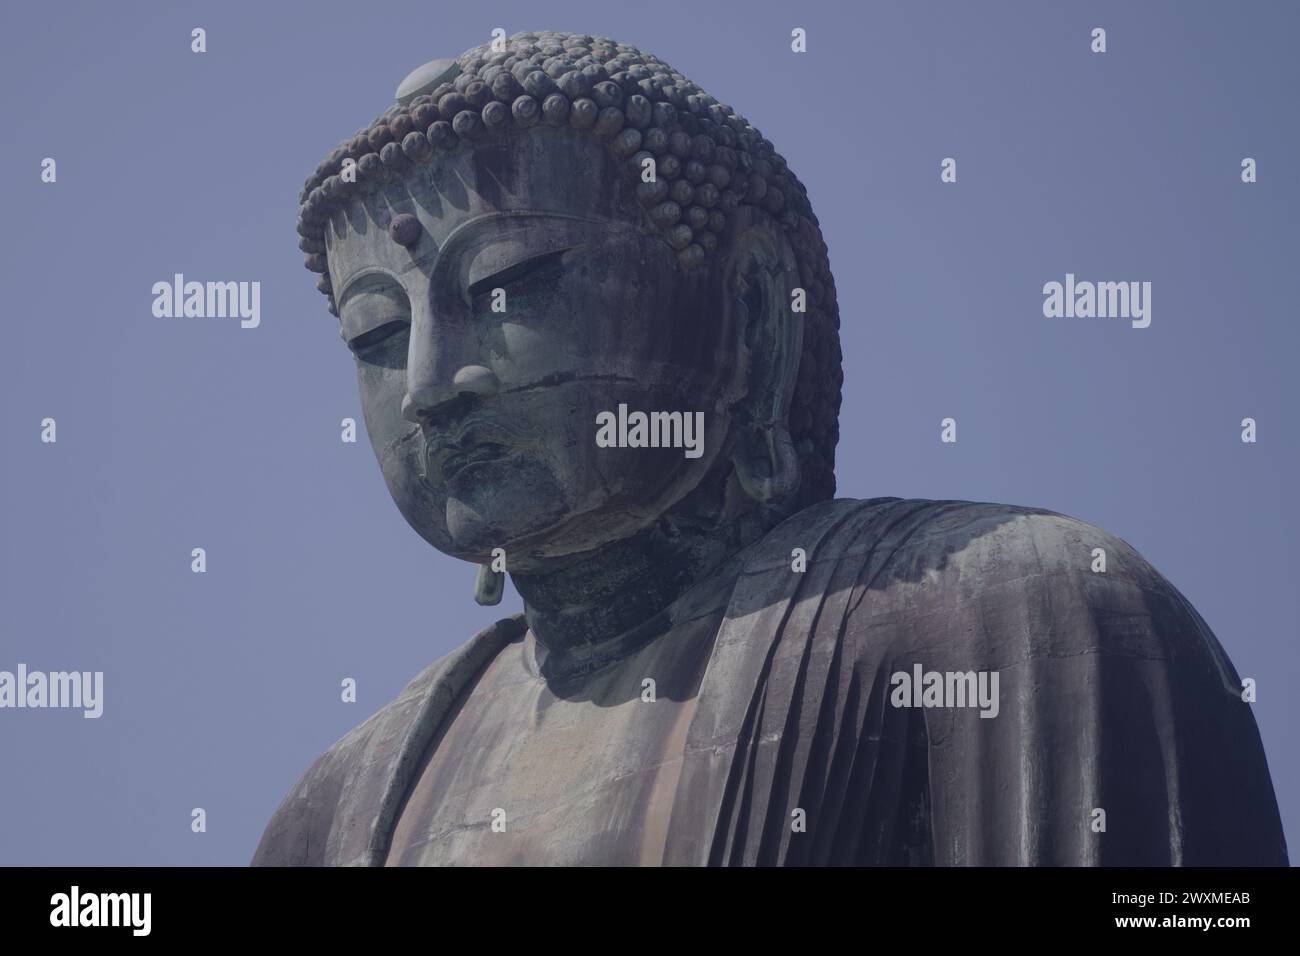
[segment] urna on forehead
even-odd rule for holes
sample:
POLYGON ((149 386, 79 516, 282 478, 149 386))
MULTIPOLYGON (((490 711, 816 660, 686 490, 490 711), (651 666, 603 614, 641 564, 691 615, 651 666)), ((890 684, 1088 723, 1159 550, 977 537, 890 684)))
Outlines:
MULTIPOLYGON (((727 250, 720 242, 743 206, 766 218, 791 246, 806 299, 804 348, 790 426, 805 463, 820 484, 831 484, 841 381, 837 301, 825 243, 803 186, 771 143, 750 122, 657 57, 610 38, 563 32, 525 33, 473 48, 454 60, 432 61, 411 73, 398 89, 397 101, 383 115, 340 145, 316 168, 303 187, 297 229, 308 269, 319 274, 318 287, 338 315, 324 236, 334 214, 387 189, 437 179, 437 169, 453 166, 471 171, 529 155, 516 150, 539 149, 547 154, 524 177, 531 195, 565 196, 551 176, 566 178, 569 199, 612 208, 635 204, 629 212, 674 258, 683 275, 715 265, 727 250), (582 136, 600 147, 599 180, 622 181, 614 192, 574 188, 576 180, 593 177, 591 147, 573 145, 582 136)), ((479 175, 475 189, 482 197, 486 179, 479 175)))

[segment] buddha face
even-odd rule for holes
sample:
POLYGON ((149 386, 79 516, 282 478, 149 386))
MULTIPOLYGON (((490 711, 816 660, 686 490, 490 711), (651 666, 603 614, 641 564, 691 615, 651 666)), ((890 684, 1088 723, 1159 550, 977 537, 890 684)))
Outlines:
POLYGON ((734 409, 743 392, 742 352, 715 271, 706 266, 686 273, 660 235, 640 225, 632 180, 594 136, 571 130, 536 129, 448 153, 335 214, 325 235, 343 339, 354 354, 365 423, 388 487, 407 522, 437 549, 466 560, 485 561, 495 547, 506 549, 510 570, 529 570, 554 557, 590 550, 645 528, 694 488, 725 452, 734 409), (598 447, 598 415, 630 411, 703 412, 703 454, 692 459, 679 447, 598 447), (389 223, 403 213, 419 220, 418 241, 402 246, 390 234, 389 223))

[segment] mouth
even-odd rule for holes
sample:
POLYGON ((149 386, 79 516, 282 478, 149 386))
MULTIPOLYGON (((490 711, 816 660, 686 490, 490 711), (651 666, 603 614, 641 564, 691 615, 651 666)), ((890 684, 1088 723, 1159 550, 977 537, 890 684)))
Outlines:
POLYGON ((440 473, 444 481, 450 482, 463 473, 476 466, 502 461, 509 457, 510 451, 506 445, 488 442, 465 448, 450 449, 447 453, 431 461, 430 473, 436 475, 440 473))
POLYGON ((514 446, 508 433, 501 427, 481 419, 466 423, 454 431, 424 429, 425 461, 425 482, 431 484, 447 483, 468 469, 509 458, 514 446))

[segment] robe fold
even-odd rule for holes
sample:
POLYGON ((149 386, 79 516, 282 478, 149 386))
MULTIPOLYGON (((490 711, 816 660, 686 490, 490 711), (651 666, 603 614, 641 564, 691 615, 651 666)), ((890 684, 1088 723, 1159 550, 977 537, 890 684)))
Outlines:
MULTIPOLYGON (((1123 541, 1083 522, 1043 510, 981 503, 880 498, 825 501, 791 517, 746 551, 695 702, 669 819, 663 863, 681 865, 1287 865, 1287 850, 1261 740, 1239 678, 1208 626, 1179 592, 1123 541), (927 707, 898 685, 917 668, 942 675, 997 675, 996 708, 949 698, 927 707), (792 569, 795 548, 807 554, 806 571, 792 569), (1092 571, 1096 547, 1105 550, 1105 571, 1092 571)), ((488 662, 527 627, 517 614, 491 626, 421 674, 392 702, 329 749, 281 802, 254 856, 254 865, 381 865, 419 760, 488 662)))

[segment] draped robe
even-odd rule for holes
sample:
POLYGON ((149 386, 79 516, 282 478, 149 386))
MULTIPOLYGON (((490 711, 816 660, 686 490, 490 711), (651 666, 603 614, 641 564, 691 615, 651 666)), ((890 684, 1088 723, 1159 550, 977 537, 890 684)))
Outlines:
MULTIPOLYGON (((1082 522, 1043 510, 982 503, 881 498, 822 502, 794 515, 741 554, 682 741, 674 797, 664 805, 662 863, 677 865, 1287 865, 1287 848, 1260 737, 1239 677, 1212 632, 1183 596, 1124 541, 1082 522), (978 706, 902 706, 895 676, 918 666, 927 672, 998 674, 997 715, 982 718, 978 706), (1096 548, 1105 550, 1105 571, 1093 571, 1096 548), (795 548, 807 554, 806 570, 794 570, 795 548)), ((492 659, 527 630, 521 614, 499 621, 417 676, 399 697, 326 751, 282 801, 255 852, 254 865, 383 865, 400 814, 428 756, 492 659)))

